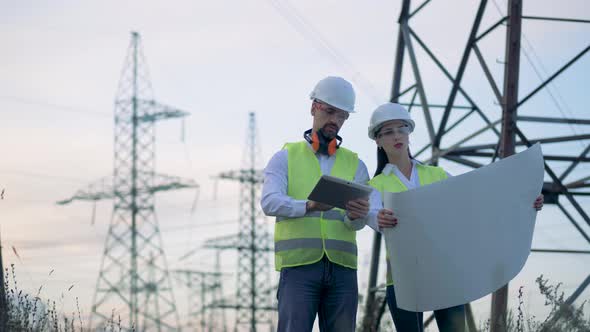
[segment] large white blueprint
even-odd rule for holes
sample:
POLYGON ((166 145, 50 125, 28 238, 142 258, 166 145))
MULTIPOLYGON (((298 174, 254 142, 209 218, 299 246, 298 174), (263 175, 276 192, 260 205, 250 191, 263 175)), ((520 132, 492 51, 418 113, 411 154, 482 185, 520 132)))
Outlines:
POLYGON ((540 145, 536 144, 525 151, 462 175, 453 177, 443 181, 401 193, 384 193, 384 206, 393 210, 399 221, 398 226, 383 231, 392 269, 397 303, 400 308, 411 311, 429 311, 466 303, 482 297, 500 288, 517 275, 524 265, 530 252, 536 214, 536 210, 532 207, 535 199, 541 192, 543 180, 543 158, 540 145))

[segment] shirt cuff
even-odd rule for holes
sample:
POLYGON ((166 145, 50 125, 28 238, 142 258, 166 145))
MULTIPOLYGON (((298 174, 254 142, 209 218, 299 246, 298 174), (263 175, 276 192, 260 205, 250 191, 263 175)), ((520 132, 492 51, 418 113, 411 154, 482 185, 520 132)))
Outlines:
POLYGON ((355 231, 361 230, 366 224, 366 218, 359 218, 352 220, 351 221, 345 213, 344 220, 344 222, 347 227, 352 230, 355 231))
POLYGON ((305 216, 306 212, 306 204, 307 200, 294 200, 293 203, 292 208, 293 206, 293 216, 296 217, 301 217, 305 216))

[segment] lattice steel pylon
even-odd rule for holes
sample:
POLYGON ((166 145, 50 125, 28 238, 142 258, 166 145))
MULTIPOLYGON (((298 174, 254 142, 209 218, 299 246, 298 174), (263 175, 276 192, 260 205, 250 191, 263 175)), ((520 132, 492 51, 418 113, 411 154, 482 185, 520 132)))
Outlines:
POLYGON ((188 320, 187 327, 190 331, 211 332, 226 332, 226 326, 224 309, 213 307, 221 300, 222 290, 221 273, 217 271, 212 272, 208 271, 190 270, 184 270, 181 269, 172 271, 188 289, 187 293, 188 299, 188 320))
MULTIPOLYGON (((412 151, 415 157, 427 163, 437 164, 441 161, 448 161, 471 168, 477 168, 501 158, 509 156, 517 150, 537 142, 543 143, 545 163, 545 182, 542 188, 546 203, 555 204, 588 246, 583 250, 566 250, 555 248, 533 248, 532 252, 579 254, 590 254, 590 237, 578 219, 590 226, 588 212, 579 201, 590 195, 590 175, 578 165, 589 163, 590 145, 584 143, 590 139, 587 128, 590 123, 590 118, 576 118, 545 116, 544 109, 529 109, 525 103, 544 91, 551 93, 548 86, 589 52, 590 45, 584 45, 561 67, 546 77, 539 76, 541 83, 519 98, 519 92, 524 90, 519 80, 520 64, 521 42, 521 36, 525 31, 520 22, 525 20, 557 24, 562 22, 588 24, 590 20, 523 15, 522 0, 509 0, 507 9, 500 19, 484 30, 480 29, 486 9, 491 6, 487 0, 479 0, 473 24, 468 31, 467 43, 457 64, 456 75, 452 74, 412 27, 411 19, 430 6, 431 0, 422 1, 417 6, 411 6, 411 0, 403 0, 398 22, 399 28, 390 101, 406 105, 410 111, 415 107, 419 108, 424 126, 430 142, 417 151, 412 151), (500 27, 506 28, 503 70, 503 87, 497 83, 481 49, 482 40, 500 27), (484 106, 463 83, 467 72, 472 70, 469 60, 471 55, 476 58, 475 65, 481 70, 478 74, 482 81, 490 83, 487 92, 497 103, 484 106), (421 66, 426 61, 432 63, 448 81, 450 88, 445 101, 432 103, 433 96, 440 95, 444 88, 439 84, 428 86, 425 82, 421 66), (586 126, 584 133, 579 134, 573 130, 575 135, 529 138, 536 131, 529 123, 544 124, 547 132, 554 132, 558 125, 577 126, 586 126), (402 89, 402 73, 406 55, 409 59, 409 67, 413 81, 402 89), (579 147, 560 148, 560 143, 581 142, 579 147), (558 163, 567 168, 560 174, 555 170, 558 163), (418 50, 425 54, 425 59, 417 57, 418 50), (559 202, 560 197, 567 200, 569 205, 559 202)), ((377 331, 380 316, 375 314, 380 303, 375 303, 375 293, 381 242, 381 234, 375 233, 370 274, 363 323, 363 331, 377 331)), ((492 301, 491 331, 506 331, 506 288, 494 294, 492 301)), ((566 304, 572 304, 590 283, 590 274, 567 300, 566 304)), ((454 9, 447 4, 444 9, 450 15, 440 15, 441 20, 447 20, 454 9)), ((556 101, 554 106, 545 108, 552 111, 560 106, 556 101)), ((470 330, 475 327, 473 320, 469 319, 470 330)), ((466 306, 470 317, 470 306, 466 306)))
POLYGON ((115 102, 115 112, 114 169, 113 176, 101 180, 77 192, 70 198, 57 203, 66 204, 76 200, 94 201, 114 198, 112 218, 105 242, 104 252, 91 309, 90 328, 104 328, 114 318, 121 315, 123 328, 141 331, 178 331, 180 327, 169 273, 155 210, 155 192, 199 187, 194 181, 155 173, 155 122, 164 119, 184 117, 187 113, 159 103, 154 100, 138 33, 133 32, 115 102), (124 318, 128 313, 128 321, 124 318))
MULTIPOLYGON (((221 272, 221 254, 224 249, 217 249, 215 253, 215 263, 213 271, 200 271, 191 269, 177 270, 173 271, 177 278, 187 289, 186 294, 188 298, 188 321, 185 325, 192 331, 196 330, 199 326, 201 331, 216 332, 227 332, 226 308, 222 307, 226 300, 223 297, 223 281, 222 277, 227 274, 221 272)), ((181 260, 188 258, 203 249, 199 247, 188 252, 179 259, 181 260)), ((197 265, 201 264, 200 260, 197 265)))
POLYGON ((270 330, 274 330, 271 311, 276 309, 272 304, 271 295, 269 254, 272 250, 270 237, 263 213, 259 207, 261 185, 263 180, 262 171, 257 169, 259 152, 256 142, 257 138, 255 119, 255 115, 252 111, 249 116, 248 138, 243 160, 244 168, 236 171, 230 171, 219 174, 216 178, 240 181, 240 210, 239 231, 237 236, 233 235, 211 239, 205 242, 204 248, 224 250, 229 249, 238 249, 237 291, 236 304, 224 301, 219 307, 235 309, 236 313, 235 331, 258 331, 264 326, 268 326, 270 330))

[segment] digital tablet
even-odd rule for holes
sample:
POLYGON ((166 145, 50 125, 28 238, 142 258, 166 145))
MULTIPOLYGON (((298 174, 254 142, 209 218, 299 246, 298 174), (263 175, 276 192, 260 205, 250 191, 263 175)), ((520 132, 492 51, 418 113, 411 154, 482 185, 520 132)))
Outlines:
POLYGON ((318 182, 308 197, 308 199, 344 209, 347 202, 359 198, 368 198, 373 188, 369 186, 356 183, 339 178, 327 175, 323 175, 318 182))

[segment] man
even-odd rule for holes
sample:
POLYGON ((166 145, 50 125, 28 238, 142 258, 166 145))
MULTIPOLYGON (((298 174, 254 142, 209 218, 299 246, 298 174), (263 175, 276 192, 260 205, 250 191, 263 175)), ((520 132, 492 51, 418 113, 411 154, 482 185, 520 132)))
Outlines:
POLYGON ((266 216, 276 216, 275 231, 275 269, 281 273, 277 294, 279 315, 278 332, 311 331, 317 314, 321 331, 355 331, 358 296, 356 231, 364 227, 370 206, 368 199, 359 199, 348 202, 345 211, 319 202, 307 200, 309 194, 323 173, 359 183, 367 183, 369 178, 366 166, 355 153, 340 146, 342 140, 338 133, 344 123, 354 111, 355 94, 351 84, 340 77, 327 77, 318 82, 310 96, 312 100, 311 112, 314 127, 304 133, 304 141, 288 143, 272 157, 264 171, 264 183, 261 204, 266 216))

